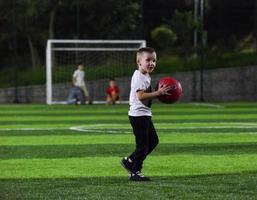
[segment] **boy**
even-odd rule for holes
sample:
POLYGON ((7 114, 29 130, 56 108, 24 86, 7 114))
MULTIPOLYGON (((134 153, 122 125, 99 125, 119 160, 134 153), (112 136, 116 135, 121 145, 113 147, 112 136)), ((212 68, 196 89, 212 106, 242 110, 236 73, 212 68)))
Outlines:
POLYGON ((84 78, 85 78, 84 65, 81 63, 79 63, 77 67, 77 70, 74 71, 73 77, 72 81, 74 86, 77 87, 78 87, 82 90, 85 97, 88 101, 89 104, 91 104, 91 101, 88 90, 87 89, 84 78))
POLYGON ((109 85, 109 86, 106 91, 107 95, 106 102, 107 100, 107 104, 115 104, 118 99, 119 101, 119 88, 116 84, 115 80, 112 78, 111 80, 110 78, 109 85))
POLYGON ((121 164, 130 174, 130 181, 150 181, 150 178, 146 177, 141 174, 141 170, 143 166, 143 162, 147 156, 152 152, 157 145, 159 141, 157 134, 151 119, 152 114, 151 111, 151 99, 155 98, 161 95, 166 94, 170 88, 166 85, 159 87, 157 91, 152 92, 150 83, 151 81, 150 75, 156 66, 156 62, 157 58, 156 53, 154 49, 149 47, 145 47, 138 50, 136 56, 136 60, 138 68, 134 73, 131 80, 131 88, 129 100, 130 107, 128 113, 130 122, 135 136, 136 142, 136 149, 130 156, 126 157, 121 160, 121 164))

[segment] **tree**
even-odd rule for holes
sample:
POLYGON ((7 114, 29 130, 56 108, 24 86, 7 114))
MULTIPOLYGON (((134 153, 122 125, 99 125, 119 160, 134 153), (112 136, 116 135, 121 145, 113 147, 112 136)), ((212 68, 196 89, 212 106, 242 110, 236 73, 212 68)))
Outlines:
POLYGON ((182 56, 187 56, 192 53, 193 49, 193 32, 195 25, 195 24, 192 12, 191 11, 187 12, 183 12, 175 11, 175 13, 173 17, 170 22, 172 27, 178 38, 176 44, 178 46, 179 52, 181 55, 182 56))
POLYGON ((255 50, 257 54, 257 1, 255 1, 255 5, 254 16, 254 29, 255 43, 255 50))

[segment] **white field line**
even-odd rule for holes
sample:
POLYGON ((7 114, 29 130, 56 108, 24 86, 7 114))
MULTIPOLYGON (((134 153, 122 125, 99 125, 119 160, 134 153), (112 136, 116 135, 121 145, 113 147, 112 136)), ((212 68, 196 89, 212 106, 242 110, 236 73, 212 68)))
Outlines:
MULTIPOLYGON (((75 126, 68 128, 71 130, 86 132, 92 132, 92 131, 100 133, 104 132, 109 133, 115 133, 120 132, 125 133, 129 133, 132 131, 122 131, 122 129, 132 129, 129 127, 125 127, 121 125, 113 124, 96 124, 94 125, 89 125, 75 126), (107 130, 109 128, 112 130, 107 130)), ((233 129, 241 128, 246 129, 257 128, 257 124, 253 123, 229 123, 232 125, 218 126, 213 126, 199 127, 195 126, 177 127, 169 127, 166 129, 182 130, 180 129, 186 130, 186 129, 190 130, 199 129, 214 129, 235 128, 233 129)), ((166 124, 159 123, 156 123, 156 125, 171 125, 171 124, 164 123, 166 124)), ((157 127, 157 129, 161 129, 163 128, 157 127)), ((221 123, 224 124, 228 124, 226 123, 221 123)), ((196 123, 199 124, 201 123, 196 123)))
POLYGON ((207 103, 189 103, 189 104, 197 106, 211 107, 218 108, 225 108, 225 107, 220 105, 207 103))
POLYGON ((233 129, 242 128, 249 129, 253 128, 257 128, 257 126, 248 126, 250 127, 242 126, 210 126, 206 127, 176 127, 172 129, 216 129, 231 128, 235 128, 233 129))
MULTIPOLYGON (((222 125, 228 126, 231 127, 239 126, 239 125, 244 127, 251 126, 256 126, 257 128, 257 123, 253 123, 235 122, 215 122, 207 124, 211 124, 209 125, 214 124, 220 127, 224 127, 222 125), (233 125, 235 126, 232 126, 233 125)), ((115 124, 107 123, 103 123, 101 124, 96 124, 80 125, 80 127, 99 127, 105 127, 103 128, 109 127, 114 128, 112 127, 119 128, 124 128, 124 125, 126 126, 127 124, 115 124)), ((168 125, 172 127, 174 125, 191 125, 193 126, 191 127, 196 127, 192 125, 200 125, 205 124, 202 122, 190 122, 192 123, 184 122, 181 122, 177 123, 154 123, 155 125, 160 126, 166 126, 168 125)), ((126 128, 130 128, 131 127, 130 125, 126 128)), ((207 128, 212 126, 204 126, 207 127, 207 128)))
POLYGON ((104 130, 91 128, 87 128, 84 126, 74 126, 76 127, 71 127, 68 129, 82 132, 93 132, 91 131, 98 133, 131 133, 131 131, 122 131, 121 129, 113 130, 104 130))
MULTIPOLYGON (((172 129, 184 129, 182 130, 187 129, 215 129, 232 128, 236 128, 234 129, 241 128, 249 129, 253 128, 257 128, 257 126, 252 127, 238 126, 225 126, 221 127, 217 126, 210 126, 208 127, 179 127, 169 128, 172 129)), ((92 128, 84 126, 80 127, 82 126, 78 126, 76 127, 72 127, 68 128, 71 130, 82 131, 87 131, 85 132, 92 131, 99 131, 97 130, 102 131, 113 132, 122 131, 122 128, 110 128, 113 130, 109 131, 105 129, 102 129, 102 130, 99 128, 92 128)), ((157 126, 157 129, 161 129, 163 128, 158 128, 157 126)), ((168 127, 167 129, 169 129, 168 127)))
MULTIPOLYGON (((115 130, 105 130, 97 129, 99 130, 95 129, 88 129, 79 127, 75 128, 77 127, 71 127, 70 130, 72 130, 80 132, 88 132, 103 133, 107 133, 105 134, 111 133, 128 134, 132 134, 132 130, 130 131, 123 131, 119 129, 115 130)), ((255 132, 242 132, 236 134, 238 135, 257 135, 257 131, 255 132)), ((207 135, 206 134, 210 135, 213 134, 220 135, 224 135, 224 133, 222 132, 218 132, 220 133, 215 132, 211 133, 212 132, 208 132, 206 133, 200 133, 198 134, 203 134, 207 135)), ((176 134, 181 134, 181 132, 174 130, 172 130, 171 133, 176 134)), ((188 130, 190 130, 189 128, 188 130)), ((189 132, 188 134, 190 134, 189 132)))
MULTIPOLYGON (((66 128, 57 128, 59 127, 53 128, 0 128, 0 131, 32 131, 63 130, 71 130, 85 132, 91 132, 93 131, 99 133, 131 133, 131 131, 127 131, 126 129, 131 129, 131 127, 129 126, 124 126, 124 124, 116 125, 118 124, 89 124, 91 125, 86 125, 74 126, 66 128)), ((234 129, 241 128, 246 129, 257 128, 257 123, 233 123, 235 122, 225 123, 222 122, 218 123, 214 123, 215 125, 206 126, 202 127, 198 126, 193 126, 203 124, 200 122, 196 122, 198 123, 155 123, 157 129, 168 129, 179 130, 183 129, 184 130, 189 129, 187 130, 202 129, 220 129, 229 128, 234 129), (166 125, 170 126, 166 128, 166 127, 162 128, 161 126, 168 126, 166 125), (182 126, 185 124, 189 125, 191 126, 182 126), (181 128, 176 126, 181 125, 181 128)))
POLYGON ((66 130, 69 128, 0 128, 0 131, 42 131, 47 130, 45 131, 50 130, 66 130))
MULTIPOLYGON (((132 129, 131 131, 125 131, 121 129, 114 129, 110 130, 102 129, 103 130, 99 129, 87 128, 84 126, 83 127, 79 126, 77 127, 70 127, 70 130, 81 132, 87 132, 104 133, 117 133, 124 134, 122 133, 130 134, 132 133, 132 129)), ((240 135, 257 135, 257 131, 255 132, 242 132, 236 134, 240 135)), ((182 128, 174 128, 174 130, 170 131, 174 134, 179 134, 182 133, 178 131, 180 129, 184 129, 182 128), (177 129, 177 132, 176 130, 177 129)), ((204 129, 203 127, 199 128, 195 127, 187 127, 189 128, 183 128, 185 129, 191 130, 196 129, 204 129)), ((224 135, 224 133, 223 132, 217 133, 218 132, 214 132, 212 133, 199 133, 202 134, 217 134, 224 135)), ((217 129, 221 129, 224 127, 207 127, 209 128, 219 130, 217 129)), ((241 127, 248 129, 252 127, 241 127)), ((239 127, 232 127, 235 128, 241 128, 239 127)), ((228 128, 233 128, 231 127, 225 127, 228 128)), ((256 127, 257 129, 257 126, 256 127)))

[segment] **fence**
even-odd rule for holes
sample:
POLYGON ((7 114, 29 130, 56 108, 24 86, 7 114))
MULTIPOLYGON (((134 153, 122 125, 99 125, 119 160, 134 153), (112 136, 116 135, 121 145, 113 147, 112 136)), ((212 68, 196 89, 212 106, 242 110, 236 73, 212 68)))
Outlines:
MULTIPOLYGON (((203 97, 205 102, 214 101, 219 101, 223 102, 230 101, 257 101, 257 66, 250 66, 248 67, 222 68, 222 69, 205 70, 203 76, 203 97)), ((40 85, 38 86, 32 86, 0 89, 0 103, 12 103, 16 102, 25 103, 46 103, 46 90, 45 85, 40 85)), ((159 78, 165 76, 173 76, 181 82, 184 94, 182 100, 183 102, 200 101, 200 71, 190 71, 188 72, 179 72, 171 74, 166 74, 152 75, 152 85, 154 86, 159 78)), ((108 79, 103 79, 101 80, 88 82, 88 88, 94 100, 105 100, 105 91, 102 86, 104 84, 108 85, 108 79)), ((120 87, 122 100, 128 100, 128 98, 130 87, 130 77, 126 77, 124 78, 116 78, 117 83, 120 87)), ((62 91, 58 92, 58 95, 65 95, 61 98, 67 99, 67 94, 63 92, 63 88, 62 91)), ((67 92, 70 87, 68 84, 63 86, 67 92)))

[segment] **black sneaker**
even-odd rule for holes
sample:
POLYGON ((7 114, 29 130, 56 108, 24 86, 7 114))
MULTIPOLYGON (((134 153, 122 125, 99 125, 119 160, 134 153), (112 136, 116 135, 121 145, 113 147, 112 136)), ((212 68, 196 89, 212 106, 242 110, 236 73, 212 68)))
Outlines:
POLYGON ((121 161, 121 163, 122 167, 128 171, 130 173, 132 173, 132 164, 133 166, 132 162, 129 162, 129 158, 128 157, 124 157, 121 161))
POLYGON ((140 171, 139 171, 135 173, 131 173, 130 180, 133 181, 151 181, 149 177, 146 177, 142 175, 140 171))

